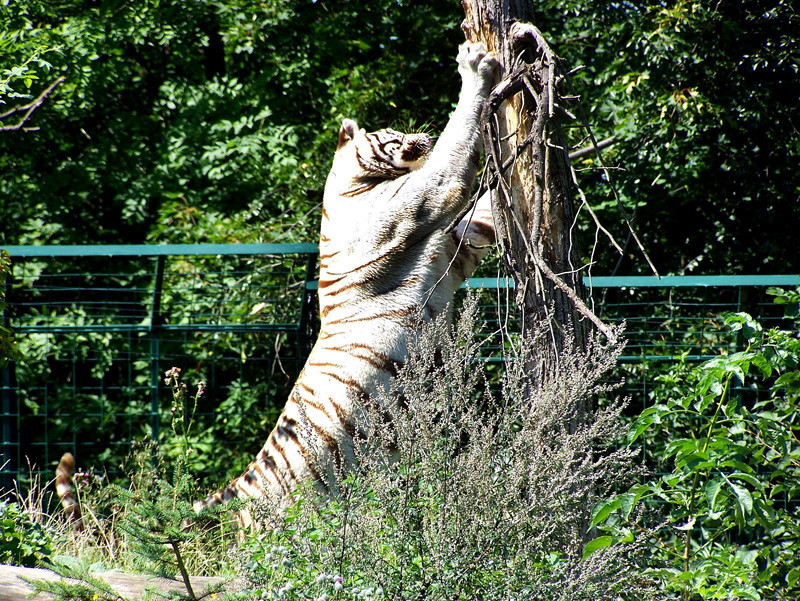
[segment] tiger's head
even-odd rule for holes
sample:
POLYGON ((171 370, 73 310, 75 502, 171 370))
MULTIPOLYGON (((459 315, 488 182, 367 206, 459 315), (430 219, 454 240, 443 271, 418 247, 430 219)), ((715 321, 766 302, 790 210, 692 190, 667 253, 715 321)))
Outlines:
POLYGON ((354 196, 370 190, 383 181, 395 179, 419 168, 425 163, 432 147, 431 137, 426 134, 405 134, 389 129, 385 129, 368 133, 363 129, 359 129, 356 122, 345 118, 339 131, 337 148, 331 173, 336 179, 338 184, 343 186, 341 194, 345 196, 354 196))

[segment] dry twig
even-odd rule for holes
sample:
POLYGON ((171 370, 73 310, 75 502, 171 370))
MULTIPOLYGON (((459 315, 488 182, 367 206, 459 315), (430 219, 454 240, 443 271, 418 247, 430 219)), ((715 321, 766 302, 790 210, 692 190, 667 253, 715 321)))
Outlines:
POLYGON ((34 111, 39 108, 55 89, 59 85, 65 81, 65 77, 61 76, 52 83, 35 99, 28 104, 16 106, 12 108, 4 113, 0 114, 0 121, 18 113, 24 113, 18 122, 12 125, 0 125, 0 132, 13 131, 23 131, 27 132, 40 130, 40 127, 24 127, 24 125, 31 116, 34 111))

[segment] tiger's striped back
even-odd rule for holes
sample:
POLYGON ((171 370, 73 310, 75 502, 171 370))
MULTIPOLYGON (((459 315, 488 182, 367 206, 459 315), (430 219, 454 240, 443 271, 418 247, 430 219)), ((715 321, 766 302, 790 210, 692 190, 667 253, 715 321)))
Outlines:
MULTIPOLYGON (((343 120, 331 171, 326 183, 321 224, 319 298, 321 329, 317 340, 281 414, 261 451, 242 475, 209 498, 196 504, 196 509, 237 498, 266 497, 280 507, 288 503, 288 496, 300 484, 311 480, 324 488, 336 471, 353 461, 357 415, 388 383, 406 357, 409 340, 415 334, 420 314, 427 319, 445 312, 458 286, 473 272, 495 235, 487 196, 451 232, 447 230, 467 204, 479 160, 479 122, 483 104, 490 90, 496 61, 481 45, 463 44, 457 59, 463 82, 459 102, 445 130, 435 146, 426 134, 403 134, 389 129, 366 134, 353 120, 343 120)), ((240 514, 245 527, 251 523, 247 511, 240 514)))

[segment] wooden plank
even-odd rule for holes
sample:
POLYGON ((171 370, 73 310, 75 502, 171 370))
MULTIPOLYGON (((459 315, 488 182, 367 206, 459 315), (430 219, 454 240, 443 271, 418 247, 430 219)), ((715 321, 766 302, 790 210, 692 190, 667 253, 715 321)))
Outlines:
MULTIPOLYGON (((143 596, 145 589, 155 590, 160 592, 177 591, 185 594, 186 590, 182 582, 145 575, 111 572, 94 573, 110 584, 119 595, 132 599, 138 599, 143 596)), ((53 580, 59 578, 56 574, 46 569, 26 568, 14 566, 0 565, 0 601, 25 601, 28 595, 32 593, 34 589, 27 583, 19 578, 21 576, 32 579, 53 580)), ((200 595, 207 585, 225 582, 223 578, 209 577, 191 577, 192 585, 196 594, 200 595)), ((52 598, 48 595, 39 595, 33 599, 44 600, 52 598)))

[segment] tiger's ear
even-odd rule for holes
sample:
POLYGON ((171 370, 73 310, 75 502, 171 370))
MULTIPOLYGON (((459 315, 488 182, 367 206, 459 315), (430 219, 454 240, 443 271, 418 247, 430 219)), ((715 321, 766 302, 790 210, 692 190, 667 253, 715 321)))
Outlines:
POLYGON ((338 138, 337 150, 349 141, 355 138, 355 136, 358 131, 358 125, 354 120, 348 119, 344 119, 340 128, 338 138))

